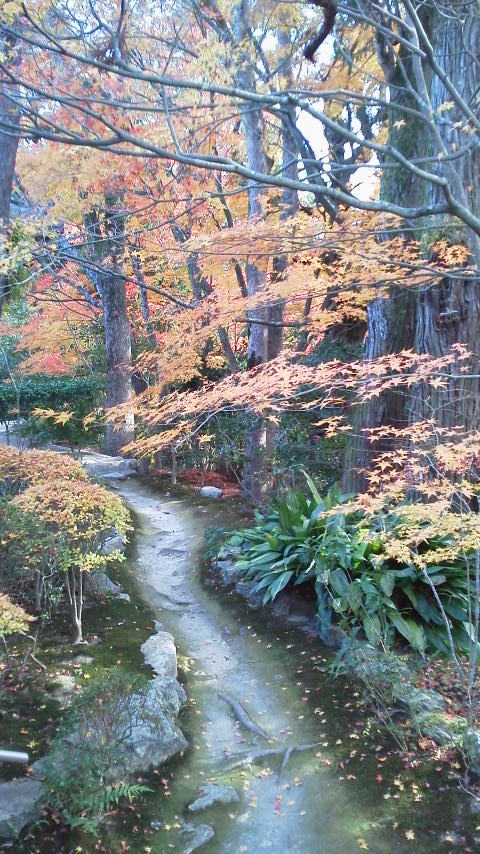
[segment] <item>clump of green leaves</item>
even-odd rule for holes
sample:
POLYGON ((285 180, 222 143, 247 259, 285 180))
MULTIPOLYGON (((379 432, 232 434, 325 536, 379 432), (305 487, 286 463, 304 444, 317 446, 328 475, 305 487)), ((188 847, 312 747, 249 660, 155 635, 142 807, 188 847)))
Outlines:
POLYGON ((65 575, 63 568, 66 553, 68 546, 61 532, 54 531, 37 515, 21 509, 12 502, 0 498, 0 588, 15 602, 38 616, 37 627, 52 616, 62 598, 65 575))
MULTIPOLYGON (((353 635, 363 634, 373 646, 388 645, 400 636, 421 655, 427 651, 452 654, 452 647, 469 650, 472 627, 470 622, 473 569, 468 567, 469 556, 459 551, 454 559, 424 566, 421 561, 404 563, 387 553, 386 542, 404 528, 408 507, 398 508, 396 513, 385 511, 368 516, 357 509, 352 512, 347 505, 349 496, 343 496, 335 488, 322 498, 311 478, 306 475, 310 495, 291 490, 282 500, 276 500, 265 515, 257 514, 255 527, 238 532, 230 542, 242 545, 243 551, 236 565, 246 579, 255 581, 254 592, 263 591, 263 603, 271 601, 288 585, 312 584, 316 590, 320 626, 325 629, 334 619, 353 635)), ((426 538, 424 543, 419 530, 419 550, 431 553, 437 549, 444 554, 445 538, 426 538)))
MULTIPOLYGON (((0 385, 0 421, 14 420, 18 416, 26 420, 20 431, 38 444, 50 442, 66 442, 72 446, 91 444, 100 442, 103 426, 99 419, 91 421, 86 427, 82 420, 102 404, 101 382, 97 377, 51 376, 37 374, 18 377, 14 385, 7 372, 3 379, 0 365, 0 377, 3 381, 0 385), (31 413, 38 407, 57 411, 74 410, 75 418, 63 422, 41 419, 31 413)), ((15 351, 8 357, 15 363, 15 351)))
POLYGON ((74 640, 77 644, 82 638, 83 582, 85 573, 103 568, 109 563, 123 559, 122 551, 116 550, 107 555, 102 553, 102 546, 113 530, 125 538, 131 528, 129 512, 119 498, 101 486, 88 480, 86 472, 80 463, 67 456, 48 451, 30 450, 20 452, 14 448, 0 446, 0 495, 15 496, 10 502, 6 502, 0 523, 0 580, 14 591, 14 598, 24 602, 26 597, 34 599, 35 612, 47 612, 66 595, 70 608, 74 640))
POLYGON ((205 546, 202 552, 203 559, 213 558, 218 552, 221 545, 225 540, 227 532, 224 528, 216 526, 208 526, 204 532, 204 536, 205 546))

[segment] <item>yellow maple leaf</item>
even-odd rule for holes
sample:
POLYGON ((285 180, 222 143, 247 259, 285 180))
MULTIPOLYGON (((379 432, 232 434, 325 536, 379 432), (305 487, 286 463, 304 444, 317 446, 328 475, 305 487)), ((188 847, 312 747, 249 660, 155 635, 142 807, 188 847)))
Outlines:
POLYGON ((67 412, 62 412, 56 415, 54 422, 56 424, 66 425, 73 417, 74 413, 70 411, 65 411, 67 412))
POLYGON ((87 428, 95 421, 96 417, 95 413, 90 413, 84 417, 82 421, 83 426, 85 429, 87 428))

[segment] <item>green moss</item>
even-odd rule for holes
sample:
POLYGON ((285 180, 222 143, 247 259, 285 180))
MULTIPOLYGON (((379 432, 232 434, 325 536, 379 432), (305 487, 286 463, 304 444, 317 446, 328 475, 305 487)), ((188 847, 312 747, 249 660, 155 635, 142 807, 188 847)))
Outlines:
POLYGON ((461 744, 465 733, 468 727, 468 723, 466 719, 460 716, 450 717, 439 712, 426 712, 415 717, 415 726, 422 734, 430 737, 441 744, 446 744, 451 743, 457 745, 461 744))

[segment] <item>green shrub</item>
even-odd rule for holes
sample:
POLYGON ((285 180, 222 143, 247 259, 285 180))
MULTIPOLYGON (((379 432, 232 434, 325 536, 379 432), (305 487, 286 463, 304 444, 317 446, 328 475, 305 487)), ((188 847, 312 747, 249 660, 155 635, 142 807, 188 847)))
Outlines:
POLYGON ((94 833, 103 815, 123 800, 129 801, 150 789, 145 786, 115 779, 114 771, 119 752, 133 727, 151 722, 152 714, 148 707, 147 698, 148 684, 146 680, 128 676, 119 670, 111 670, 100 674, 76 697, 70 710, 63 718, 48 755, 42 762, 42 768, 49 793, 49 805, 60 813, 67 824, 94 833))
POLYGON ((204 532, 204 547, 202 551, 202 558, 206 560, 210 559, 216 556, 220 547, 225 540, 227 533, 225 528, 214 526, 208 526, 204 532))
MULTIPOLYGON (((105 567, 109 563, 123 559, 123 553, 117 549, 108 554, 102 553, 102 547, 113 529, 123 538, 131 528, 129 512, 121 500, 103 487, 90 481, 76 480, 73 489, 71 479, 47 479, 42 483, 36 483, 14 498, 13 503, 22 510, 29 512, 42 521, 44 525, 64 542, 63 563, 65 589, 70 607, 74 643, 82 642, 82 617, 84 597, 84 573, 105 567)), ((59 462, 59 476, 65 463, 64 455, 56 455, 59 462)))
POLYGON ((71 481, 87 481, 87 475, 85 470, 79 462, 66 455, 61 455, 53 451, 37 450, 19 450, 15 447, 0 445, 0 496, 6 496, 15 495, 32 485, 46 483, 54 483, 59 479, 71 481))
POLYGON ((86 431, 81 420, 102 403, 101 379, 94 377, 54 376, 34 375, 16 379, 19 392, 19 402, 17 398, 17 391, 8 377, 0 385, 0 421, 13 420, 17 415, 17 405, 20 404, 20 416, 27 420, 21 431, 38 442, 67 442, 72 445, 94 443, 99 441, 103 427, 93 423, 86 431), (31 415, 32 411, 37 408, 50 409, 57 411, 66 409, 75 411, 75 418, 64 424, 42 420, 31 415))
POLYGON ((0 589, 8 594, 11 600, 44 617, 50 617, 62 597, 64 582, 63 562, 66 545, 61 536, 52 530, 36 515, 25 511, 4 499, 0 499, 0 589))
MULTIPOLYGON (((311 479, 307 476, 311 496, 291 491, 284 499, 275 501, 266 516, 257 514, 257 526, 236 533, 230 542, 243 545, 243 552, 236 565, 245 578, 255 580, 255 592, 264 591, 264 604, 275 598, 287 585, 309 583, 315 586, 321 628, 327 627, 334 617, 352 634, 363 633, 372 645, 389 644, 400 635, 416 650, 423 654, 426 650, 451 654, 449 628, 455 647, 469 650, 471 633, 469 621, 469 600, 473 601, 473 589, 469 589, 468 557, 460 552, 455 560, 438 562, 423 568, 413 563, 402 563, 387 556, 384 543, 404 528, 408 507, 400 508, 396 514, 384 513, 368 518, 359 512, 342 512, 342 504, 348 499, 333 489, 322 499, 311 479)), ((445 547, 445 538, 433 538, 423 542, 424 552, 445 547)))

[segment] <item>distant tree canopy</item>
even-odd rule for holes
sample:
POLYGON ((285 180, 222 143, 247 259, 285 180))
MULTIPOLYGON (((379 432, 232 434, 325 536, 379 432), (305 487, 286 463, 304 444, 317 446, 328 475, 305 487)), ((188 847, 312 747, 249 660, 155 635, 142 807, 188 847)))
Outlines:
MULTIPOLYGON (((189 443, 198 442, 212 418, 241 410, 247 418, 241 442, 245 493, 258 502, 272 475, 268 460, 277 445, 282 412, 295 406, 311 413, 326 406, 327 395, 306 397, 295 378, 303 376, 309 355, 333 338, 365 343, 366 370, 346 456, 345 485, 363 487, 363 470, 386 443, 365 442, 365 431, 435 418, 441 426, 477 430, 479 378, 474 369, 459 374, 451 345, 460 344, 478 360, 480 224, 478 149, 479 19, 472 4, 404 1, 401 5, 246 2, 155 4, 148 2, 45 2, 23 5, 12 0, 0 12, 0 124, 7 203, 3 207, 2 295, 8 299, 13 281, 21 281, 31 312, 22 328, 25 371, 46 363, 51 371, 99 371, 99 340, 90 330, 101 330, 107 450, 156 453, 169 448, 174 457, 189 443), (408 352, 436 357, 445 367, 435 380, 369 394, 368 385, 376 358, 381 366, 408 352), (8 225, 13 186, 15 219, 8 225)), ((349 401, 327 399, 340 416, 349 401)), ((334 362, 324 369, 325 378, 335 373, 334 362)), ((311 375, 306 385, 315 390, 318 377, 311 375)))

